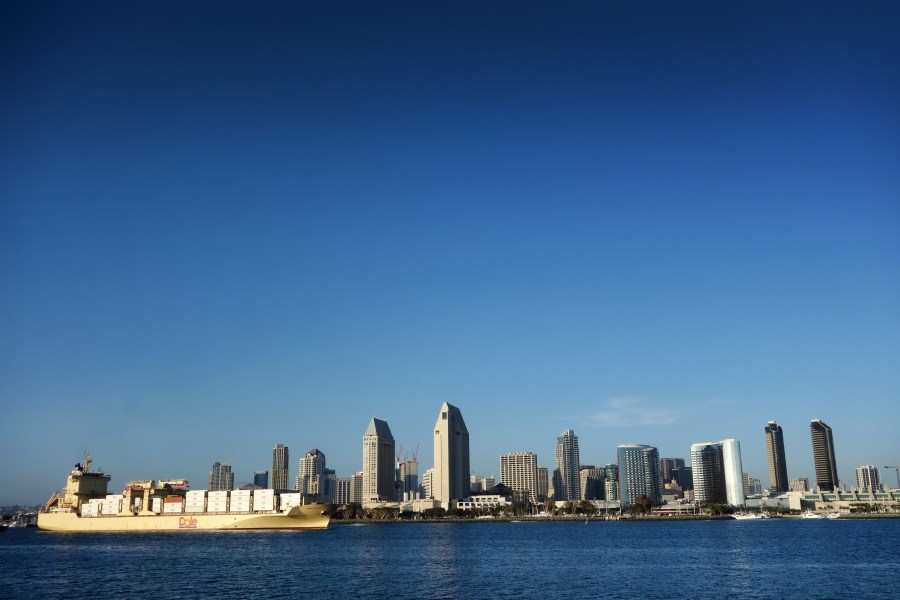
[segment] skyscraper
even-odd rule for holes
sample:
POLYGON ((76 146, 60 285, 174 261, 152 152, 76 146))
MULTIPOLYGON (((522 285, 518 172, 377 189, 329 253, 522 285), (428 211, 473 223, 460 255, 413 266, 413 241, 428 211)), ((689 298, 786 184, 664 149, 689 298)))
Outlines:
POLYGON ((538 496, 538 470, 536 454, 529 452, 515 452, 500 456, 501 483, 517 492, 523 492, 529 502, 536 503, 538 496))
POLYGON ((813 419, 810 425, 817 485, 820 490, 827 491, 834 491, 838 486, 838 479, 833 441, 832 430, 823 420, 813 419))
POLYGON ((352 477, 346 477, 344 478, 336 478, 334 488, 334 503, 337 505, 345 505, 351 502, 352 477))
POLYGON ((855 470, 857 489, 863 491, 873 492, 881 490, 881 483, 878 469, 872 465, 860 465, 855 470))
POLYGON ((660 458, 661 475, 663 483, 670 483, 675 476, 675 470, 685 468, 685 460, 682 458, 660 458))
POLYGON ((579 473, 580 479, 580 498, 583 500, 601 500, 605 499, 605 469, 596 467, 591 465, 582 465, 579 473))
POLYGON ((264 470, 259 471, 255 471, 253 477, 253 484, 258 486, 262 488, 268 488, 269 478, 269 472, 264 470))
POLYGON ((273 451, 270 487, 275 490, 285 490, 289 489, 289 452, 288 447, 283 444, 277 444, 273 451))
POLYGON ((363 472, 358 472, 350 477, 350 502, 356 504, 361 504, 363 500, 363 472))
POLYGON ((621 506, 626 507, 635 504, 639 496, 647 496, 653 504, 657 505, 661 503, 661 486, 659 454, 657 448, 648 445, 632 444, 625 444, 617 447, 617 452, 619 475, 619 490, 621 506))
POLYGON ((372 418, 364 435, 363 440, 363 502, 380 502, 393 501, 395 497, 395 482, 394 459, 395 442, 387 422, 376 418, 372 418))
POLYGON ((725 477, 726 495, 727 503, 732 506, 744 506, 746 497, 744 493, 742 460, 739 440, 729 438, 720 442, 723 452, 723 465, 725 477))
POLYGON ((580 500, 580 461, 578 439, 573 430, 568 429, 557 438, 556 449, 556 464, 559 471, 559 481, 562 489, 554 489, 555 500, 580 500))
POLYGON ((209 491, 229 491, 233 489, 234 476, 229 463, 225 463, 215 462, 210 473, 209 486, 209 491))
POLYGON ((693 477, 694 495, 695 500, 702 504, 724 504, 727 498, 726 493, 724 463, 722 446, 715 443, 705 442, 691 445, 691 460, 693 477))
POLYGON ((619 471, 618 464, 607 464, 604 469, 605 471, 605 482, 604 486, 605 498, 607 502, 619 500, 619 471))
POLYGON ((782 428, 778 425, 776 421, 769 421, 765 429, 766 445, 769 470, 770 484, 770 491, 776 493, 783 493, 789 491, 789 485, 787 472, 782 428))
POLYGON ((443 507, 449 509, 452 501, 464 499, 470 496, 469 488, 471 471, 470 467, 469 434, 461 413, 457 407, 444 402, 441 408, 435 425, 434 440, 434 462, 432 482, 432 490, 433 498, 441 503, 443 507))
POLYGON ((319 449, 311 449, 298 463, 298 474, 295 481, 295 490, 307 495, 316 497, 323 501, 330 495, 325 478, 326 464, 326 457, 319 449))
POLYGON ((538 501, 542 502, 549 497, 549 473, 547 467, 541 466, 539 465, 537 469, 537 495, 538 501))

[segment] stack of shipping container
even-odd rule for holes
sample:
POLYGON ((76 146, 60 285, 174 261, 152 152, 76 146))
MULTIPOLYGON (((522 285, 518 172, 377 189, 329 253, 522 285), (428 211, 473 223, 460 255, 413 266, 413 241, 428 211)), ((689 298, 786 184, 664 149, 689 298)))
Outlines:
POLYGON ((185 513, 198 513, 205 512, 206 508, 206 490, 192 490, 187 492, 186 496, 185 509, 185 513))

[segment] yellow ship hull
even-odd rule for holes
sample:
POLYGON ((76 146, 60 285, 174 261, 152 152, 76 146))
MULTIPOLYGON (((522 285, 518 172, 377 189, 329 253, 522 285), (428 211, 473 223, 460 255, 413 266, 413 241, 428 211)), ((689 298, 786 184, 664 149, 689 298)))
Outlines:
POLYGON ((98 532, 204 530, 259 529, 326 529, 330 521, 330 512, 325 504, 309 504, 295 507, 284 513, 189 513, 165 514, 111 515, 88 517, 80 516, 74 512, 45 512, 38 515, 38 527, 43 530, 62 532, 98 532))

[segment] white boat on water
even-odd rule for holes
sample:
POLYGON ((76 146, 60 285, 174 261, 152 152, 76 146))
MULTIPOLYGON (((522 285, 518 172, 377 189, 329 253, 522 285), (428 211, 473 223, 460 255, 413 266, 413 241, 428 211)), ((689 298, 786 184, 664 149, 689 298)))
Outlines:
POLYGON ((771 519, 771 516, 767 513, 748 513, 741 512, 732 515, 734 519, 739 520, 756 520, 771 519))
POLYGON ((826 517, 819 513, 809 510, 807 510, 800 514, 801 518, 806 519, 823 519, 826 517))

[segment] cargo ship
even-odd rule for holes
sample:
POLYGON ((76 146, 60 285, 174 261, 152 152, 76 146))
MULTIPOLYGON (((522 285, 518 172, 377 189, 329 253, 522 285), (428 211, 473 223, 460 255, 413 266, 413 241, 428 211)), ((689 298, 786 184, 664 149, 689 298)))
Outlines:
POLYGON ((330 522, 332 506, 317 502, 306 502, 301 493, 279 493, 270 489, 255 489, 224 491, 189 490, 187 479, 129 481, 121 494, 107 494, 110 477, 102 472, 90 470, 91 458, 85 454, 83 463, 78 463, 68 475, 65 490, 53 494, 38 516, 37 527, 47 531, 70 532, 95 532, 260 529, 326 529, 330 522))

